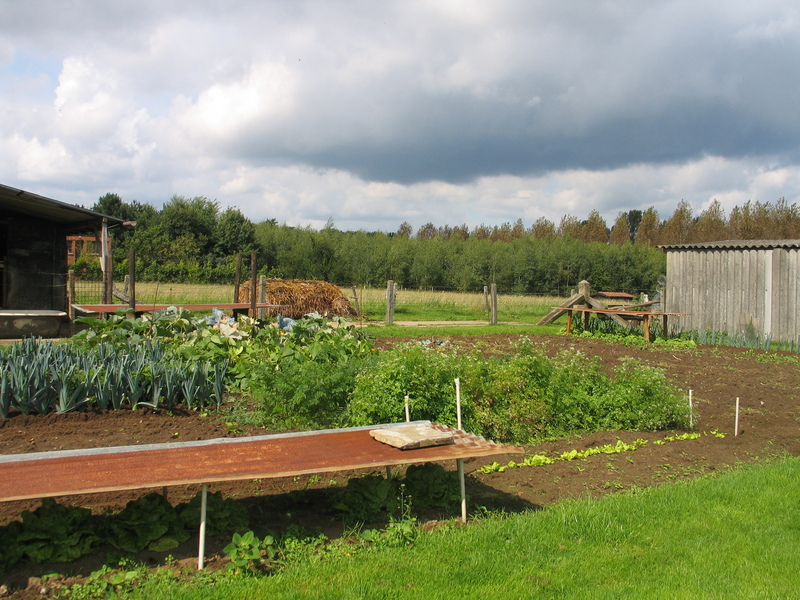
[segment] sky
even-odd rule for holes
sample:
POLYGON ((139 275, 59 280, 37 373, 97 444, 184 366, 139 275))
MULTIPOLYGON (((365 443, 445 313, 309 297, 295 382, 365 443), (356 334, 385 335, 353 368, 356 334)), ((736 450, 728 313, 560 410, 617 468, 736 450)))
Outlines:
POLYGON ((108 191, 159 207, 174 195, 215 199, 221 208, 237 207, 255 223, 269 219, 295 226, 323 227, 330 221, 340 230, 396 231, 399 225, 497 225, 522 219, 527 227, 543 216, 557 224, 565 213, 583 219, 595 209, 612 224, 618 212, 653 207, 666 219, 684 199, 697 215, 716 198, 727 211, 748 201, 800 203, 800 7, 795 0, 385 0, 259 0, 0 0, 0 183, 89 208, 108 191))

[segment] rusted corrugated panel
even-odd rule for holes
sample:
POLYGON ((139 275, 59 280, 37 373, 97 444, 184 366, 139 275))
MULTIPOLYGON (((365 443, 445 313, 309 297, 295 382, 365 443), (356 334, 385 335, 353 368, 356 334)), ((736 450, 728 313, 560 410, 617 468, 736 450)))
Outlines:
POLYGON ((454 444, 409 450, 400 450, 374 440, 368 433, 374 428, 406 425, 402 423, 378 426, 190 442, 36 453, 0 456, 0 501, 6 501, 189 484, 291 476, 305 474, 437 461, 523 452, 521 448, 497 444, 476 435, 434 424, 430 426, 454 433, 454 444))

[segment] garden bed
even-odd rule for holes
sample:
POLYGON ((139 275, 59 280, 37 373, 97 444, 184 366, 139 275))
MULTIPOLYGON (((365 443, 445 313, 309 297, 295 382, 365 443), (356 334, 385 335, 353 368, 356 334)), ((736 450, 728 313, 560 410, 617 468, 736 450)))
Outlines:
MULTIPOLYGON (((629 347, 581 337, 537 336, 551 354, 571 348, 600 357, 607 372, 627 356, 664 369, 670 381, 684 390, 692 389, 697 406, 699 438, 656 444, 672 432, 600 432, 545 442, 529 448, 529 454, 559 455, 565 452, 642 439, 649 442, 634 451, 593 456, 585 460, 563 460, 541 467, 511 468, 499 473, 476 473, 476 469, 494 461, 520 460, 518 456, 470 460, 467 464, 467 484, 472 506, 511 510, 536 509, 566 498, 603 494, 654 485, 711 472, 739 463, 783 453, 800 455, 800 406, 796 392, 800 387, 800 361, 797 355, 771 354, 724 347, 703 347, 693 350, 629 347), (741 403, 739 436, 734 436, 734 407, 737 396, 741 403)), ((215 414, 181 410, 128 410, 39 416, 14 415, 0 422, 0 453, 8 454, 39 451, 195 440, 264 433, 261 429, 241 426, 215 414)), ((329 510, 334 493, 358 472, 216 484, 210 489, 243 501, 263 531, 284 528, 290 523, 320 529, 333 536, 343 527, 329 510)), ((119 510, 145 490, 77 496, 60 499, 98 512, 119 510)), ((438 341, 477 349, 489 355, 510 352, 516 337, 491 335, 448 339, 445 331, 438 341)), ((28 577, 52 571, 91 570, 104 562, 106 555, 82 559, 81 565, 28 565, 16 568, 9 578, 16 587, 28 577)), ((0 523, 5 524, 39 505, 38 500, 0 503, 0 523)), ((169 500, 174 503, 191 499, 200 486, 184 486, 167 489, 169 500)), ((176 559, 188 559, 196 553, 196 539, 171 552, 176 559)), ((403 340, 379 339, 378 347, 385 347, 403 340)), ((219 539, 210 551, 219 551, 226 541, 219 539)))

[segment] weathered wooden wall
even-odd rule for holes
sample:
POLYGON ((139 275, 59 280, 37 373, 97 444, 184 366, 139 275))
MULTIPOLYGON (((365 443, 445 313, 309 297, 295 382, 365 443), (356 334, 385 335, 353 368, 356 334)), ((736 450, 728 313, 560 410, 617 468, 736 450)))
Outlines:
POLYGON ((710 330, 734 334, 770 336, 774 339, 795 340, 800 339, 800 283, 800 241, 770 243, 763 242, 753 243, 748 248, 744 242, 734 243, 733 247, 703 245, 667 246, 667 275, 665 310, 672 312, 684 312, 692 314, 672 320, 683 330, 710 330))

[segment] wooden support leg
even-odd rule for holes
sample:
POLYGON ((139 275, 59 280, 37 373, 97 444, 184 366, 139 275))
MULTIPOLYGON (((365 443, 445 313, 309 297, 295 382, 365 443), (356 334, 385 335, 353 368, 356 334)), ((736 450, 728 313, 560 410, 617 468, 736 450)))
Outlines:
POLYGON ((573 311, 569 310, 568 312, 567 310, 567 324, 566 333, 568 336, 571 335, 572 323, 573 315, 573 311))
POLYGON ((643 329, 643 333, 645 340, 649 342, 651 341, 650 328, 651 316, 645 315, 642 322, 643 329))

